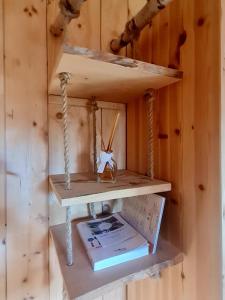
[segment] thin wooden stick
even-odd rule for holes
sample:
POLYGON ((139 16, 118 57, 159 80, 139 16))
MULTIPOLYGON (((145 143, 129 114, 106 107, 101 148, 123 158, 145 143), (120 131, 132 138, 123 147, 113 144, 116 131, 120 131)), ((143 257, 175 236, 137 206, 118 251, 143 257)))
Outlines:
POLYGON ((113 52, 117 52, 124 47, 139 37, 140 33, 143 28, 151 23, 152 18, 168 5, 172 0, 148 0, 148 1, 144 7, 126 24, 124 31, 120 36, 119 38, 115 39, 112 40, 110 45, 113 52))
POLYGON ((118 112, 115 118, 114 123, 110 136, 109 142, 107 147, 107 151, 110 151, 112 146, 113 140, 115 135, 115 131, 117 126, 120 114, 119 112, 118 112))

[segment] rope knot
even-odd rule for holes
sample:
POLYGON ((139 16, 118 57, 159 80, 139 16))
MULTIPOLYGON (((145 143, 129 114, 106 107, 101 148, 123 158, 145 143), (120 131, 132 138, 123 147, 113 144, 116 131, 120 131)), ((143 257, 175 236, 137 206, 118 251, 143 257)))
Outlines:
POLYGON ((61 87, 66 85, 69 84, 69 83, 71 79, 71 74, 67 72, 62 72, 60 73, 59 73, 58 77, 61 83, 61 87))

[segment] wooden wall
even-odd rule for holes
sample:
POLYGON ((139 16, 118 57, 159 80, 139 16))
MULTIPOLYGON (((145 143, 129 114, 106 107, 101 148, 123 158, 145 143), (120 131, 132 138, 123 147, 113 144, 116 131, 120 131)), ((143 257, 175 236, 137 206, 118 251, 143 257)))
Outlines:
POLYGON ((5 109, 4 86, 4 62, 3 64, 4 59, 3 54, 4 56, 4 51, 3 47, 4 43, 3 34, 4 30, 3 15, 3 4, 0 0, 0 299, 5 299, 6 293, 6 234, 6 230, 5 224, 6 220, 5 201, 5 109))
POLYGON ((221 0, 221 6, 222 10, 221 15, 222 18, 221 23, 221 72, 221 107, 220 120, 221 128, 220 132, 221 142, 221 172, 222 192, 221 190, 222 206, 221 214, 222 220, 222 270, 223 274, 222 278, 223 278, 222 286, 223 290, 222 289, 223 299, 225 296, 225 219, 224 215, 225 209, 225 185, 223 184, 225 179, 225 155, 224 157, 225 149, 225 124, 223 116, 225 115, 225 37, 225 2, 221 0))
MULTIPOLYGON (((151 61, 158 64, 178 68, 184 71, 184 80, 179 84, 160 91, 156 108, 156 135, 158 135, 156 165, 156 174, 160 177, 172 181, 172 191, 167 199, 166 219, 164 223, 164 232, 173 242, 181 247, 186 255, 183 264, 167 270, 162 274, 162 278, 155 282, 151 280, 130 285, 128 289, 129 300, 138 299, 150 299, 150 294, 155 300, 168 299, 174 300, 183 299, 221 299, 222 295, 221 286, 222 279, 221 270, 221 210, 220 191, 221 187, 220 170, 220 3, 216 1, 182 1, 176 0, 154 20, 150 35, 151 45, 151 61)), ((138 42, 135 47, 139 57, 147 55, 138 42)))
POLYGON ((48 173, 47 136, 47 62, 46 35, 46 1, 8 0, 0 1, 1 29, 0 48, 0 75, 1 79, 0 96, 1 149, 0 154, 1 175, 5 162, 6 168, 6 197, 4 201, 4 178, 1 176, 1 185, 0 215, 1 219, 0 268, 1 277, 0 292, 0 299, 14 300, 19 299, 49 299, 48 262, 48 184, 47 177, 48 173), (2 53, 4 53, 4 71, 2 67, 2 53), (2 96, 3 78, 4 73, 4 96, 2 96), (6 265, 6 272, 3 271, 6 265))
MULTIPOLYGON (((220 79, 221 75, 220 60, 220 1, 176 0, 155 19, 151 28, 146 28, 138 42, 121 53, 162 65, 175 67, 184 71, 183 83, 160 91, 155 110, 156 146, 156 173, 159 177, 173 181, 173 191, 169 196, 163 232, 186 252, 184 263, 163 272, 160 279, 151 279, 129 285, 127 289, 127 300, 165 300, 217 300, 221 299, 221 244, 220 161, 220 79)), ((49 212, 47 192, 48 157, 47 106, 47 58, 46 9, 48 5, 48 26, 53 18, 57 1, 7 0, 0 0, 0 299, 14 300, 29 299, 49 300, 48 247, 48 222, 49 212)), ((144 4, 146 0, 92 0, 86 2, 82 10, 81 18, 73 22, 69 27, 68 40, 72 43, 97 49, 108 50, 109 41, 120 33, 126 21, 130 17, 144 4)), ((139 148, 133 153, 128 153, 127 162, 129 167, 142 171, 146 170, 144 163, 138 152, 140 148, 146 157, 145 143, 139 138, 139 148), (134 166, 132 156, 138 157, 134 166)), ((131 116, 135 109, 140 113, 136 117, 139 125, 136 134, 144 130, 145 120, 141 118, 143 107, 134 101, 128 108, 131 116)), ((118 290, 106 299, 121 299, 125 297, 125 290, 118 290)), ((62 293, 55 294, 53 289, 53 299, 62 300, 62 293)), ((61 279, 55 276, 55 288, 62 284, 61 279)), ((48 35, 48 48, 52 49, 53 38, 48 35)), ((50 217, 53 210, 50 205, 50 217)))

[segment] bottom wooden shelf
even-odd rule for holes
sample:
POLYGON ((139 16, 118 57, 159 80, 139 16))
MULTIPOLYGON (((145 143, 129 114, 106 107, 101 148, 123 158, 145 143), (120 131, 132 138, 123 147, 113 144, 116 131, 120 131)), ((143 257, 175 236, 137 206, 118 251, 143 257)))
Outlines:
POLYGON ((176 248, 168 242, 164 240, 160 240, 158 247, 157 254, 148 256, 129 262, 118 265, 101 271, 93 272, 89 259, 85 251, 75 226, 77 222, 72 223, 73 231, 74 259, 75 261, 73 266, 67 266, 66 261, 65 224, 57 225, 50 228, 50 234, 54 244, 58 258, 65 286, 70 300, 92 300, 107 293, 115 288, 116 288, 131 281, 142 279, 156 274, 161 270, 169 266, 182 262, 183 258, 183 254, 176 248))

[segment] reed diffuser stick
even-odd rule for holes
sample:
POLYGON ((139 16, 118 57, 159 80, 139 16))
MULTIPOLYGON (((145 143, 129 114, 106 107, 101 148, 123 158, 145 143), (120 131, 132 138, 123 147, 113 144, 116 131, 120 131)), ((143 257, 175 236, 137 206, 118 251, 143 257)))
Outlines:
POLYGON ((107 151, 111 151, 111 149, 113 141, 115 135, 115 131, 117 126, 120 114, 119 112, 118 112, 115 118, 114 123, 110 136, 109 142, 107 147, 107 151))

